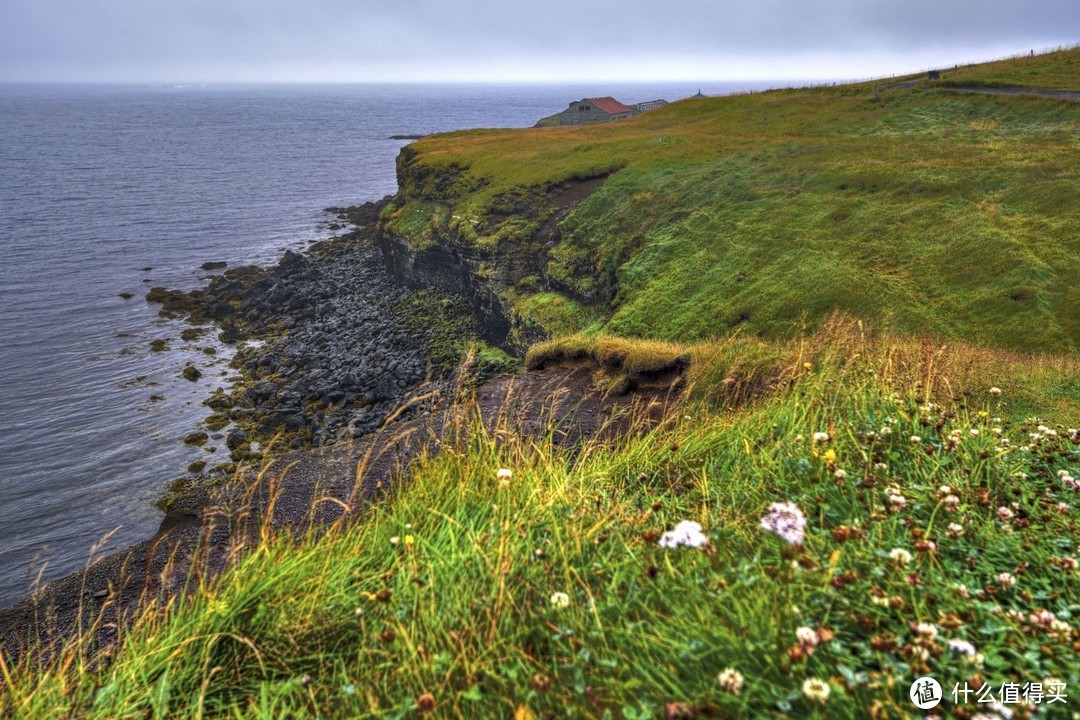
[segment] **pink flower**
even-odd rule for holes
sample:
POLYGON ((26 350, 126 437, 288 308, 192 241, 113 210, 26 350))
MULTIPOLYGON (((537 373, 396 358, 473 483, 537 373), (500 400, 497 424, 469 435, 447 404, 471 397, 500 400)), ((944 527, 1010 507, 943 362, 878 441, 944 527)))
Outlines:
POLYGON ((788 502, 770 504, 769 514, 761 519, 760 524, 761 528, 777 535, 790 544, 799 544, 803 541, 806 523, 806 519, 803 513, 794 503, 788 502))

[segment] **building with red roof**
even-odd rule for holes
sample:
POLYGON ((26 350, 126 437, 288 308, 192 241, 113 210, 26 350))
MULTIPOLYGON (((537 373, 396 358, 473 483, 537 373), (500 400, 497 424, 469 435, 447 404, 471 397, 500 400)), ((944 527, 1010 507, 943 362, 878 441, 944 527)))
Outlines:
POLYGON ((596 98, 585 98, 579 101, 571 102, 566 110, 559 114, 560 125, 575 125, 614 120, 629 117, 635 114, 634 109, 609 96, 596 98))

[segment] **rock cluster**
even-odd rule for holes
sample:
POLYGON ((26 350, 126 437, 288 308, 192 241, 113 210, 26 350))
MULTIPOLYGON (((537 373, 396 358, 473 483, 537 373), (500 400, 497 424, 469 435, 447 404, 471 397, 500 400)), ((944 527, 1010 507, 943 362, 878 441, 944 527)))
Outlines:
MULTIPOLYGON (((373 239, 379 204, 348 209, 348 220, 358 225, 352 232, 312 246, 304 255, 288 250, 276 267, 237 267, 211 279, 206 288, 185 294, 154 287, 147 300, 161 302, 163 315, 184 316, 196 323, 217 322, 221 341, 260 340, 239 349, 232 364, 244 374, 244 381, 230 391, 218 391, 205 404, 234 420, 238 427, 229 434, 227 446, 242 455, 251 440, 264 440, 281 434, 290 447, 319 446, 338 439, 355 437, 376 429, 398 407, 409 392, 431 377, 427 351, 439 329, 415 316, 415 305, 403 303, 408 293, 387 275, 382 254, 373 239)), ((461 303, 460 314, 468 316, 468 305, 461 303)))

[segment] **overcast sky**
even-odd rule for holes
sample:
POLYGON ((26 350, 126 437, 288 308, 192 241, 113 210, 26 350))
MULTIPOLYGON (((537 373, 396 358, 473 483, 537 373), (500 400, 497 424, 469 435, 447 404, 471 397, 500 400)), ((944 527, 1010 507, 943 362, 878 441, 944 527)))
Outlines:
POLYGON ((0 80, 60 81, 217 82, 278 81, 290 82, 615 80, 766 79, 843 79, 879 76, 1039 50, 1080 41, 1080 0, 609 0, 154 0, 0 0, 0 80))

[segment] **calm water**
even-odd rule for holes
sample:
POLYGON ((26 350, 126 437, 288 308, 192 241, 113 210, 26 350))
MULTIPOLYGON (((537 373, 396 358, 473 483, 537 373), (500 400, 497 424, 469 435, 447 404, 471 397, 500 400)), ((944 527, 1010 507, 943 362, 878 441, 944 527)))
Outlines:
MULTIPOLYGON (((202 262, 221 259, 232 265, 273 260, 285 250, 326 236, 324 207, 374 200, 395 191, 394 158, 404 142, 388 139, 392 134, 418 134, 472 127, 524 127, 582 97, 611 94, 626 102, 686 97, 699 89, 695 86, 445 86, 149 87, 0 86, 0 607, 21 597, 42 567, 45 580, 83 568, 93 545, 110 533, 100 552, 117 549, 152 535, 161 519, 154 502, 192 460, 227 461, 179 442, 208 412, 199 402, 228 376, 224 355, 215 362, 201 350, 209 342, 179 343, 180 324, 161 320, 141 297, 151 285, 190 288, 200 284, 202 262), (191 359, 206 373, 198 384, 179 379, 179 371, 191 359), (148 344, 156 338, 172 338, 169 352, 151 353, 148 344), (137 295, 129 301, 117 296, 123 290, 137 295)), ((742 89, 730 84, 702 88, 708 95, 742 89)))

